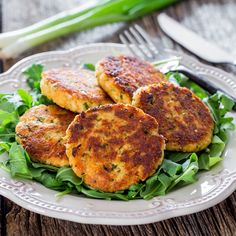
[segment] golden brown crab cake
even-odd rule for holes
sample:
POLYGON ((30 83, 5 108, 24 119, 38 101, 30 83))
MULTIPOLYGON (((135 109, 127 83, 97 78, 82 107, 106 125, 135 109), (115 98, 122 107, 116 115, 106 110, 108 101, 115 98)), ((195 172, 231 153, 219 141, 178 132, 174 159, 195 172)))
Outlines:
POLYGON ((99 86, 96 78, 94 72, 88 70, 82 69, 74 70, 72 69, 60 68, 46 71, 42 73, 42 78, 40 86, 42 93, 50 99, 59 106, 74 112, 78 113, 86 110, 91 107, 112 103, 111 99, 108 96, 99 86))
POLYGON ((144 180, 154 173, 157 168, 161 163, 163 159, 163 153, 165 145, 163 137, 158 134, 158 124, 154 118, 146 114, 141 110, 130 105, 118 104, 112 105, 105 105, 97 108, 93 108, 76 116, 74 120, 68 128, 66 137, 67 141, 66 148, 66 152, 73 170, 77 176, 82 177, 86 184, 95 189, 108 192, 114 192, 126 189, 131 185, 144 180))
POLYGON ((159 125, 159 133, 165 137, 166 141, 166 149, 171 151, 196 152, 204 149, 211 143, 214 126, 214 122, 209 109, 199 98, 188 89, 176 86, 171 83, 164 83, 157 85, 152 85, 141 88, 134 94, 132 105, 142 109, 142 110, 156 119, 159 125))
POLYGON ((104 59, 97 64, 96 69, 96 76, 98 80, 99 84, 116 103, 120 103, 131 104, 133 93, 139 88, 147 85, 160 83, 166 80, 164 75, 153 67, 150 63, 133 57, 121 55, 117 57, 111 56, 104 59))
POLYGON ((66 130, 74 118, 75 114, 69 111, 63 109, 55 105, 41 105, 33 107, 29 110, 21 117, 19 122, 16 127, 16 134, 17 140, 24 148, 26 150, 33 161, 55 166, 60 167, 69 165, 69 161, 66 155, 65 147, 63 139, 66 133, 66 130))

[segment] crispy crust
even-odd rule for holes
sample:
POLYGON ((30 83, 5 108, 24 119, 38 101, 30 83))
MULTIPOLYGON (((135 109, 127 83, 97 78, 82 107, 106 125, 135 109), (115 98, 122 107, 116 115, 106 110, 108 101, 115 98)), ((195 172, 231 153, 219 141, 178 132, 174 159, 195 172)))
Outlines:
POLYGON ((210 143, 212 138, 214 126, 214 121, 208 108, 201 100, 188 89, 176 86, 171 83, 161 83, 163 84, 147 86, 140 89, 134 95, 132 104, 137 107, 141 108, 145 112, 155 118, 159 124, 159 132, 166 138, 166 149, 172 151, 195 152, 205 149, 210 143))
POLYGON ((154 118, 146 114, 141 110, 129 105, 117 104, 113 105, 105 105, 98 108, 94 108, 82 113, 77 116, 68 128, 66 137, 67 141, 66 147, 66 151, 70 164, 76 175, 83 178, 85 183, 96 189, 108 192, 114 192, 120 190, 126 189, 131 185, 152 175, 163 160, 163 153, 165 144, 162 136, 158 134, 158 124, 154 118))
POLYGON ((95 77, 94 72, 83 69, 77 70, 68 69, 62 68, 57 69, 53 69, 42 73, 42 79, 40 84, 42 93, 58 105, 62 107, 77 113, 86 110, 91 107, 112 103, 112 102, 105 92, 99 87, 97 80, 95 77))
POLYGON ((34 107, 29 110, 20 118, 20 122, 17 124, 16 129, 17 140, 24 148, 28 153, 33 161, 55 166, 59 167, 64 166, 68 166, 69 162, 65 152, 65 149, 63 137, 65 136, 66 130, 69 125, 75 116, 75 114, 71 112, 65 110, 55 105, 46 106, 44 105, 40 105, 34 107))
POLYGON ((140 87, 152 84, 156 84, 166 80, 164 75, 158 71, 149 63, 133 57, 121 55, 122 56, 116 57, 111 56, 104 59, 97 64, 96 71, 96 76, 98 80, 99 84, 109 95, 116 103, 120 103, 131 104, 133 93, 140 87))

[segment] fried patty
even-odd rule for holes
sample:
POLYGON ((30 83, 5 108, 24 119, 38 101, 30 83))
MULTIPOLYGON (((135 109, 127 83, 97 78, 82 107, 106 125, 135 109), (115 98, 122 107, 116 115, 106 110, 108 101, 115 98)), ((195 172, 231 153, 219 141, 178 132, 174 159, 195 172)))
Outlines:
POLYGON ((55 105, 45 106, 47 105, 40 105, 33 107, 29 110, 20 118, 20 122, 17 124, 16 129, 17 140, 24 148, 26 150, 33 161, 55 166, 59 167, 64 166, 68 166, 69 162, 66 155, 64 143, 63 138, 66 134, 66 130, 76 115, 55 105))
POLYGON ((108 192, 114 192, 126 189, 131 185, 136 183, 140 180, 144 180, 155 172, 157 168, 161 163, 163 159, 163 152, 165 144, 162 136, 158 134, 158 124, 154 118, 146 114, 141 110, 130 105, 118 104, 106 105, 96 108, 89 109, 87 112, 83 112, 77 116, 67 130, 66 140, 67 138, 66 151, 71 166, 77 176, 82 177, 86 184, 95 189, 108 192))
POLYGON ((41 88, 41 92, 59 106, 74 112, 79 112, 84 111, 91 107, 99 106, 99 105, 112 103, 112 102, 105 92, 99 87, 97 80, 93 72, 88 70, 82 69, 75 70, 71 69, 60 68, 46 71, 42 73, 42 78, 40 86, 41 88))
POLYGON ((171 151, 196 152, 204 149, 211 143, 214 127, 214 123, 210 112, 207 106, 195 95, 188 89, 176 86, 171 83, 164 83, 157 85, 152 85, 141 88, 134 95, 132 104, 137 107, 142 109, 142 110, 156 119, 159 125, 159 133, 165 137, 166 141, 166 149, 171 151))
POLYGON ((96 69, 96 76, 98 80, 99 84, 116 103, 120 103, 131 104, 133 93, 140 87, 152 84, 156 84, 166 80, 164 75, 158 71, 149 63, 133 57, 122 55, 118 57, 111 56, 104 59, 97 64, 96 69))

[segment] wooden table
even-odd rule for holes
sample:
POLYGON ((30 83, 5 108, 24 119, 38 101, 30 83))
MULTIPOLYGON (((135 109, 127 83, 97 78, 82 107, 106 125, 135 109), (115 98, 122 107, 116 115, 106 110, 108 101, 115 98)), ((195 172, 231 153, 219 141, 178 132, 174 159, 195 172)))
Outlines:
MULTIPOLYGON (((201 235, 236 235, 236 193, 234 193, 223 202, 207 210, 194 214, 175 218, 152 224, 137 226, 112 226, 90 225, 80 224, 47 217, 31 212, 20 207, 4 197, 1 197, 0 206, 1 204, 0 227, 1 235, 50 235, 135 235, 192 235, 196 236, 201 235)), ((186 25, 205 37, 208 38, 236 54, 236 4, 235 0, 187 0, 163 10, 186 25)), ((2 0, 1 4, 2 18, 2 31, 7 31, 17 29, 32 23, 63 10, 72 8, 83 1, 76 0, 2 0)), ((81 44, 95 42, 119 42, 117 33, 129 25, 121 23, 110 26, 101 27, 78 34, 74 34, 51 42, 36 48, 13 60, 3 61, 3 67, 5 71, 16 62, 25 56, 44 51, 64 49, 70 48, 81 44)), ((141 25, 163 46, 183 50, 180 46, 176 45, 161 32, 157 25, 156 18, 158 11, 135 22, 141 25)), ((235 69, 229 66, 222 68, 230 72, 236 73, 235 69)))

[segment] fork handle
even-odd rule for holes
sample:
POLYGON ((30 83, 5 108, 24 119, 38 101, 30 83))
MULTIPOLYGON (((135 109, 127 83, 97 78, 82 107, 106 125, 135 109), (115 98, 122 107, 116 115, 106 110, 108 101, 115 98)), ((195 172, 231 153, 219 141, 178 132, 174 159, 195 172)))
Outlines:
POLYGON ((222 89, 212 84, 211 82, 207 81, 200 75, 199 74, 192 71, 187 68, 181 66, 177 69, 175 71, 183 74, 189 78, 197 84, 199 85, 210 93, 212 94, 217 92, 218 91, 222 92, 234 101, 234 105, 233 110, 236 111, 236 97, 233 96, 229 94, 229 93, 222 89))

